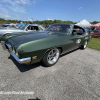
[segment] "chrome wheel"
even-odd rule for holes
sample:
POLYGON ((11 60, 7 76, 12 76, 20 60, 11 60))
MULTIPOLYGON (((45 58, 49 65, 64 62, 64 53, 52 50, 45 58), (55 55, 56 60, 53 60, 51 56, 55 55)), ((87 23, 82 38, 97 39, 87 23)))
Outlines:
POLYGON ((53 49, 48 53, 47 60, 49 64, 53 64, 56 63, 59 57, 60 53, 58 49, 53 49))
POLYGON ((85 41, 84 48, 84 50, 87 46, 87 41, 85 41))
POLYGON ((42 60, 42 63, 47 66, 48 66, 48 67, 53 65, 56 64, 57 60, 58 61, 60 54, 61 50, 57 48, 52 48, 54 49, 49 50, 45 55, 42 60))

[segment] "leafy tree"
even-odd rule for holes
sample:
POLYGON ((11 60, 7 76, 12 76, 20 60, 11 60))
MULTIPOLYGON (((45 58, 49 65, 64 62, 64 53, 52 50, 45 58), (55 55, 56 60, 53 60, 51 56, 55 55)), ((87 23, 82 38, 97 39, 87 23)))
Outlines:
POLYGON ((91 22, 91 24, 95 24, 100 22, 98 21, 95 21, 91 22))
MULTIPOLYGON (((4 18, 0 18, 0 24, 5 24, 16 23, 14 24, 22 22, 26 24, 28 23, 32 24, 35 23, 33 24, 46 25, 58 23, 63 23, 76 24, 78 22, 74 22, 69 20, 65 21, 59 20, 54 19, 56 20, 45 20, 41 21, 37 20, 32 22, 31 21, 27 21, 15 20, 11 20, 9 19, 5 20, 4 18)), ((95 24, 100 22, 98 21, 95 21, 91 22, 91 24, 95 24)))

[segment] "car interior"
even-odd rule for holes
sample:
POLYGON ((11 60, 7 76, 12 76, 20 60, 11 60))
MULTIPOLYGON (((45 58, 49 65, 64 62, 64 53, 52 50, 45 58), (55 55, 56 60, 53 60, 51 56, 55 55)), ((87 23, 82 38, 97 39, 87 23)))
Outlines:
POLYGON ((72 33, 78 35, 83 35, 85 31, 83 31, 85 30, 80 27, 76 26, 74 26, 73 31, 72 33))
POLYGON ((38 26, 28 26, 28 30, 37 30, 35 31, 39 30, 38 26))

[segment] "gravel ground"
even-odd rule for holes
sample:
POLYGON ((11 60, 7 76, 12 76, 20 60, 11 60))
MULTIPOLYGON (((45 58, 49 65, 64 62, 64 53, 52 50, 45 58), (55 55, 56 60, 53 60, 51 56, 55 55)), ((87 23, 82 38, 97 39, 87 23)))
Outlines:
POLYGON ((61 56, 57 64, 51 67, 45 67, 40 63, 33 64, 28 66, 29 65, 21 65, 14 60, 7 51, 4 51, 0 43, 0 92, 4 92, 3 94, 0 94, 0 100, 100 100, 100 51, 95 50, 88 48, 87 48, 84 50, 82 50, 78 49, 71 52, 65 54, 61 56), (4 93, 11 92, 13 91, 18 92, 34 92, 31 94, 4 94, 4 93))

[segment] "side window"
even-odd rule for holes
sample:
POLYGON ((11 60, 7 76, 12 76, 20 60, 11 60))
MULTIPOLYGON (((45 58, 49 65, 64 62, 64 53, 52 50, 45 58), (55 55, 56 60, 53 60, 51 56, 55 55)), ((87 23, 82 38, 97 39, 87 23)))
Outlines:
POLYGON ((27 29, 30 30, 35 30, 35 31, 39 30, 38 26, 28 26, 27 29))
POLYGON ((31 30, 31 26, 30 25, 26 28, 29 30, 31 30))
POLYGON ((79 35, 83 35, 85 31, 83 31, 85 30, 80 27, 76 26, 74 26, 73 31, 74 32, 76 32, 78 36, 79 35))
POLYGON ((32 27, 31 25, 31 30, 35 30, 33 25, 32 27))
POLYGON ((77 33, 77 35, 82 35, 84 33, 83 29, 79 29, 77 33))
POLYGON ((39 30, 38 27, 39 26, 34 26, 34 30, 37 30, 35 31, 39 30))

